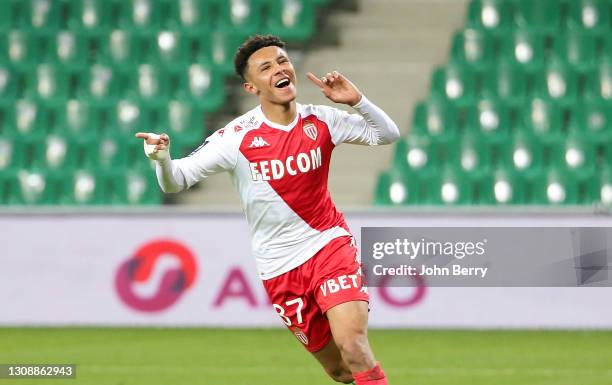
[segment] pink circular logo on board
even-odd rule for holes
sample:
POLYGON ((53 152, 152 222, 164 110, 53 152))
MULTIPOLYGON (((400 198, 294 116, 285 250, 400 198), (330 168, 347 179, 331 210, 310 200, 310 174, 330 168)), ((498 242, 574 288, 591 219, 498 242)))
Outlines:
POLYGON ((122 302, 132 309, 143 312, 159 312, 167 309, 176 303, 193 284, 197 273, 197 263, 193 253, 185 246, 177 241, 169 240, 154 240, 143 245, 127 260, 120 265, 115 276, 115 287, 118 295, 122 302), (156 274, 164 265, 162 261, 168 261, 169 256, 172 263, 171 267, 164 269, 161 274, 156 274), (142 294, 144 290, 138 290, 146 285, 147 293, 142 294))

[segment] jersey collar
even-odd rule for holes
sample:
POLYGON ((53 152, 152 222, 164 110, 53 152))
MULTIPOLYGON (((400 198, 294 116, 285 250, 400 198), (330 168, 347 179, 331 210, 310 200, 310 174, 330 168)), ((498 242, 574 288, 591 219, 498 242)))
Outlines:
POLYGON ((296 116, 292 122, 288 125, 282 125, 271 121, 267 119, 260 105, 258 106, 258 110, 262 120, 267 126, 287 132, 292 130, 298 122, 300 118, 301 105, 296 103, 296 116))

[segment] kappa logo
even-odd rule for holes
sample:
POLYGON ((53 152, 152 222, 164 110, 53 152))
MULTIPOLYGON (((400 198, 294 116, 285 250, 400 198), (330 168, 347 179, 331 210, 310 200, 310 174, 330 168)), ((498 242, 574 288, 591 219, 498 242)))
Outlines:
POLYGON ((305 134, 314 141, 316 141, 317 135, 317 130, 316 126, 312 123, 306 123, 305 125, 304 123, 303 129, 305 134))
POLYGON ((269 146, 269 142, 268 144, 262 137, 254 137, 252 143, 247 147, 252 148, 259 148, 267 146, 269 146))

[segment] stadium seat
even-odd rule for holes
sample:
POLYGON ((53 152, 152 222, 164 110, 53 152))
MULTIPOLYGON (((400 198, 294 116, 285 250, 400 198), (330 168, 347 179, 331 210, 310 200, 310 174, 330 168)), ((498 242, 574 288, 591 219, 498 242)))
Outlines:
POLYGON ((521 28, 532 28, 545 33, 554 33, 560 28, 561 14, 561 5, 565 2, 562 0, 514 0, 514 23, 521 28))
POLYGON ((471 180, 476 180, 490 173, 492 161, 492 152, 491 148, 481 135, 467 132, 463 134, 457 144, 451 147, 448 165, 459 166, 463 174, 471 180))
POLYGON ((393 162, 393 167, 399 171, 406 175, 412 175, 429 176, 436 172, 442 162, 439 156, 438 146, 432 143, 431 139, 426 136, 416 134, 412 134, 405 138, 400 139, 395 146, 393 162))
POLYGON ((539 138, 546 147, 560 142, 563 136, 562 129, 562 117, 560 107, 554 102, 539 98, 535 98, 528 101, 528 103, 524 108, 522 114, 523 119, 520 129, 523 129, 539 138))
POLYGON ((288 41, 302 41, 309 37, 313 34, 315 26, 315 4, 309 0, 283 0, 279 1, 269 1, 270 8, 267 25, 264 27, 268 32, 279 36, 288 41))
POLYGON ((612 171, 608 165, 604 165, 598 173, 591 183, 592 187, 594 201, 599 202, 604 205, 608 206, 612 205, 612 171))
POLYGON ((219 15, 219 19, 221 30, 230 31, 237 33, 243 36, 248 36, 262 30, 264 25, 263 20, 264 20, 263 5, 261 0, 215 0, 218 8, 219 15))
POLYGON ((161 203, 161 196, 155 174, 149 170, 143 171, 135 170, 129 170, 114 177, 105 187, 109 201, 108 203, 130 205, 157 204, 161 203))
POLYGON ((215 2, 207 0, 179 0, 169 2, 169 17, 165 20, 166 27, 179 30, 183 33, 200 34, 211 32, 214 21, 214 8, 215 2))
MULTIPOLYGON (((578 104, 571 109, 571 114, 569 126, 569 130, 570 134, 581 137, 600 148, 607 143, 612 143, 612 111, 608 103, 601 101, 589 101, 578 104)), ((601 150, 596 150, 597 153, 601 153, 601 150)))
POLYGON ((609 60, 602 60, 597 67, 586 75, 586 81, 585 88, 583 92, 587 100, 596 102, 601 100, 609 102, 612 101, 612 56, 609 60))
POLYGON ((510 111, 505 104, 494 98, 484 98, 468 108, 464 131, 473 135, 481 137, 491 148, 494 153, 499 152, 503 146, 507 145, 510 128, 512 124, 510 111))
POLYGON ((220 82, 221 75, 217 69, 206 64, 194 63, 177 73, 179 86, 175 95, 171 95, 176 99, 187 100, 194 106, 199 109, 205 111, 213 111, 217 109, 222 105, 225 95, 223 86, 220 82))
POLYGON ((57 30, 65 20, 60 9, 64 3, 59 1, 49 0, 23 0, 24 4, 23 9, 23 18, 21 22, 25 28, 32 28, 41 32, 47 33, 57 30))
POLYGON ((15 99, 17 91, 17 78, 17 74, 12 67, 7 64, 0 63, 0 103, 10 103, 15 99))
POLYGON ((17 64, 23 66, 30 66, 36 64, 40 60, 44 53, 44 48, 41 44, 41 40, 36 39, 32 32, 25 30, 14 29, 1 34, 0 35, 0 62, 17 64))
POLYGON ((474 193, 475 188, 474 183, 458 166, 449 164, 443 168, 437 177, 432 177, 429 183, 426 184, 426 195, 424 199, 424 203, 438 205, 458 205, 475 204, 474 193))
POLYGON ((524 132, 518 131, 513 134, 508 146, 503 149, 500 155, 500 167, 506 170, 510 174, 522 175, 528 178, 532 177, 538 173, 543 169, 545 154, 544 148, 538 138, 531 134, 524 132))
POLYGON ((94 64, 82 73, 78 80, 76 95, 82 100, 93 100, 111 102, 119 95, 123 81, 121 78, 121 73, 110 66, 102 64, 94 64))
POLYGON ((525 204, 525 181, 517 173, 503 167, 499 167, 489 175, 480 178, 477 183, 477 203, 489 205, 508 205, 525 204))
POLYGON ((72 71, 82 71, 88 63, 88 57, 89 51, 88 42, 85 37, 68 30, 64 30, 53 35, 48 52, 47 61, 61 65, 65 69, 69 69, 72 71))
POLYGON ((104 185, 100 183, 101 181, 100 177, 90 170, 78 170, 66 176, 61 180, 62 196, 59 202, 64 204, 79 205, 97 205, 105 203, 105 198, 106 200, 104 185))
POLYGON ((567 31, 564 35, 560 35, 555 37, 553 46, 555 54, 559 60, 569 63, 574 69, 580 72, 585 72, 593 68, 596 62, 597 40, 597 35, 590 32, 578 31, 567 31))
POLYGON ((451 50, 451 60, 479 71, 485 71, 491 64, 492 58, 494 53, 493 48, 493 43, 488 35, 481 31, 474 29, 466 29, 454 34, 451 50))
POLYGON ((533 194, 532 198, 534 203, 545 205, 575 205, 579 204, 590 203, 590 197, 588 184, 584 183, 580 184, 573 178, 571 174, 562 169, 552 168, 541 174, 540 178, 534 179, 533 184, 533 194))
POLYGON ((73 92, 72 87, 74 83, 72 80, 72 74, 59 65, 45 63, 37 66, 34 74, 30 74, 30 77, 26 81, 27 86, 26 95, 34 99, 38 98, 49 101, 61 101, 72 96, 73 92))
POLYGON ((140 62, 140 58, 144 55, 143 42, 143 37, 130 32, 124 29, 115 29, 102 39, 100 49, 101 57, 96 60, 98 63, 112 66, 118 69, 128 69, 136 65, 140 62))
POLYGON ((534 74, 534 86, 533 97, 549 100, 564 107, 568 107, 574 104, 576 101, 578 85, 578 77, 574 71, 563 62, 555 60, 551 60, 547 64, 543 71, 539 71, 534 74))
POLYGON ((400 172, 392 171, 380 173, 377 184, 377 191, 375 195, 376 204, 391 205, 413 205, 422 203, 425 197, 424 192, 426 185, 418 174, 406 175, 400 172))
POLYGON ((15 172, 14 179, 9 182, 11 190, 10 195, 8 199, 8 203, 14 205, 47 205, 56 203, 61 195, 61 184, 57 176, 53 173, 44 170, 24 169, 20 169, 15 172))
POLYGON ((574 0, 568 2, 569 8, 567 20, 568 27, 572 29, 580 29, 595 32, 605 32, 610 30, 610 3, 606 0, 574 0))
POLYGON ((503 37, 499 47, 500 59, 520 66, 528 71, 534 71, 539 69, 543 66, 545 58, 545 35, 536 30, 525 28, 527 29, 517 29, 512 34, 503 37))
POLYGON ((439 97, 447 100, 459 108, 467 106, 473 102, 476 85, 474 73, 469 68, 453 63, 445 67, 440 67, 435 70, 432 76, 431 95, 435 97, 439 97))
POLYGON ((206 130, 204 119, 205 114, 203 110, 192 104, 187 100, 173 99, 157 111, 157 116, 153 121, 159 132, 167 132, 173 139, 173 146, 177 145, 191 150, 201 143, 205 136, 206 130))
POLYGON ((117 3, 119 12, 117 27, 121 28, 136 34, 147 34, 152 35, 160 28, 162 15, 167 13, 166 6, 166 2, 150 0, 124 0, 117 3))
MULTIPOLYGON (((413 117, 412 132, 418 136, 429 136, 432 141, 444 152, 444 147, 457 140, 458 120, 457 110, 453 105, 442 98, 433 96, 426 101, 421 102, 416 106, 413 117)), ((444 154, 436 154, 439 156, 444 154)))
POLYGON ((579 136, 575 135, 569 137, 562 143, 552 150, 555 155, 553 161, 553 167, 560 169, 565 169, 567 173, 571 174, 574 179, 580 182, 588 180, 595 173, 595 152, 593 144, 579 136))
POLYGON ((483 81, 481 89, 481 98, 497 99, 515 108, 522 104, 528 91, 528 78, 522 67, 511 62, 507 61, 501 61, 490 70, 486 72, 483 77, 483 81))
POLYGON ((512 15, 511 10, 511 3, 507 0, 473 0, 469 3, 467 17, 467 25, 470 27, 496 32, 506 30, 510 24, 512 15))

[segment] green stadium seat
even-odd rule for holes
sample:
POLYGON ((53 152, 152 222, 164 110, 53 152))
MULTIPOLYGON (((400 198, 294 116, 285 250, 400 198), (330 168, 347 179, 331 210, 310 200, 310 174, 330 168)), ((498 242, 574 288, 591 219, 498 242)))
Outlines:
POLYGON ((467 17, 467 26, 474 28, 482 29, 495 32, 505 30, 509 27, 511 20, 511 3, 507 0, 473 0, 469 2, 467 17))
POLYGON ((544 205, 575 205, 579 204, 590 203, 591 198, 588 183, 580 183, 569 173, 566 170, 553 168, 544 173, 539 178, 532 180, 533 187, 532 203, 544 205))
POLYGON ((14 175, 14 179, 9 182, 11 191, 7 202, 12 205, 46 205, 55 204, 61 195, 61 187, 57 174, 44 170, 24 169, 20 169, 14 175))
POLYGON ((205 136, 206 130, 204 123, 204 119, 205 113, 196 106, 185 100, 172 99, 162 108, 158 109, 157 118, 153 120, 156 128, 156 132, 166 132, 173 139, 173 148, 176 142, 180 142, 179 146, 185 149, 197 147, 205 136))
POLYGON ((427 204, 440 205, 463 205, 475 203, 475 186, 473 182, 460 167, 453 165, 446 165, 437 177, 432 177, 430 181, 426 185, 426 195, 423 202, 427 204))
POLYGON ((109 135, 99 137, 93 145, 94 147, 86 154, 87 156, 84 163, 84 167, 91 169, 102 170, 107 171, 122 170, 128 167, 127 160, 127 138, 109 135))
POLYGON ((556 36, 554 40, 553 48, 555 54, 559 60, 569 63, 574 69, 581 72, 585 72, 593 68, 596 62, 597 41, 596 38, 597 36, 590 32, 578 31, 567 31, 564 35, 556 36))
POLYGON ((475 180, 482 177, 490 172, 492 160, 492 149, 485 140, 481 136, 470 133, 465 133, 457 144, 451 148, 451 155, 449 165, 459 166, 462 172, 471 180, 475 180))
MULTIPOLYGON (((418 103, 415 109, 413 117, 412 131, 415 135, 424 136, 429 136, 434 143, 443 151, 451 143, 456 141, 458 129, 458 116, 457 109, 450 103, 439 97, 431 97, 426 101, 418 103)), ((436 157, 444 155, 442 154, 436 154, 436 157)))
POLYGON ((608 165, 605 165, 598 173, 593 179, 592 183, 593 195, 594 201, 599 202, 604 205, 608 206, 612 205, 612 171, 608 165))
POLYGON ((526 70, 531 72, 539 69, 543 66, 545 58, 545 36, 536 30, 528 29, 517 29, 510 35, 503 37, 500 43, 499 52, 501 61, 512 63, 520 66, 526 70))
POLYGON ((481 90, 481 98, 498 99, 512 107, 517 107, 524 102, 528 89, 528 78, 522 67, 509 61, 502 61, 489 71, 484 74, 481 90))
POLYGON ((569 173, 578 181, 583 182, 593 175, 595 170, 595 152, 594 145, 588 141, 577 135, 573 135, 568 137, 564 142, 552 150, 555 155, 553 160, 554 162, 553 167, 560 169, 564 169, 569 173))
POLYGON ((597 68, 589 72, 586 76, 585 88, 583 92, 586 99, 590 101, 605 101, 609 102, 612 101, 612 56, 609 60, 602 60, 597 68))
POLYGON ((267 26, 266 24, 265 28, 268 32, 277 35, 286 40, 291 41, 302 41, 313 35, 315 27, 315 4, 309 0, 282 0, 280 1, 273 1, 269 2, 270 7, 267 26))
POLYGON ((534 98, 524 107, 522 115, 523 119, 520 129, 523 129, 539 138, 546 147, 560 142, 563 136, 562 129, 562 115, 559 105, 555 104, 554 102, 539 98, 534 98))
POLYGON ((442 163, 440 157, 438 156, 439 152, 438 146, 432 142, 430 138, 426 136, 416 134, 412 134, 407 137, 400 139, 395 146, 393 164, 396 170, 406 175, 428 177, 437 172, 438 167, 442 163))
POLYGON ((193 63, 178 73, 178 82, 179 86, 175 93, 174 98, 188 101, 199 109, 205 111, 213 111, 218 109, 223 103, 225 96, 223 84, 220 82, 221 76, 215 67, 201 63, 193 63))
POLYGON ((533 28, 546 33, 554 33, 560 28, 561 14, 561 5, 559 0, 514 0, 515 4, 514 11, 514 22, 517 27, 522 28, 533 28))
POLYGON ((131 98, 119 99, 113 107, 110 118, 112 131, 109 133, 124 137, 127 140, 137 142, 132 138, 136 132, 143 131, 148 131, 149 124, 147 115, 143 110, 138 100, 131 98))
POLYGON ((434 97, 440 97, 449 101, 459 108, 469 105, 473 102, 476 86, 475 76, 471 70, 467 67, 451 63, 445 67, 438 67, 434 72, 432 78, 432 84, 430 89, 431 93, 434 97))
POLYGON ((490 174, 479 179, 477 183, 476 202, 480 204, 493 205, 513 205, 525 203, 525 183, 523 178, 511 169, 507 169, 503 167, 499 167, 490 174))
POLYGON ((572 105, 576 102, 578 85, 578 77, 574 71, 568 66, 562 62, 554 60, 549 62, 543 71, 534 74, 534 88, 533 93, 535 98, 540 98, 552 101, 564 107, 568 107, 572 105))
POLYGON ((100 183, 101 179, 98 175, 90 170, 78 170, 65 176, 62 181, 62 196, 59 200, 59 203, 73 205, 95 205, 104 204, 108 193, 104 188, 104 185, 100 183))
POLYGON ((17 1, 0 1, 0 30, 3 31, 9 30, 16 27, 17 16, 21 13, 21 8, 20 10, 21 3, 17 1))
POLYGON ((135 34, 123 29, 114 29, 106 36, 102 40, 100 44, 100 49, 101 57, 95 60, 99 63, 108 65, 115 68, 128 69, 136 65, 140 62, 140 58, 144 55, 144 48, 145 44, 143 42, 144 38, 140 35, 135 34))
POLYGON ((42 40, 37 39, 32 32, 25 30, 14 29, 1 34, 0 35, 0 63, 9 63, 18 64, 24 66, 30 66, 38 63, 44 53, 44 46, 41 44, 42 40))
POLYGON ((569 8, 567 20, 568 27, 575 29, 579 29, 597 32, 604 32, 609 31, 610 25, 610 12, 611 7, 609 1, 605 0, 574 0, 568 2, 569 8))
POLYGON ((608 143, 612 143, 612 110, 609 103, 598 101, 586 101, 577 105, 572 108, 569 126, 569 132, 573 135, 581 137, 593 144, 597 147, 596 153, 603 153, 602 146, 608 143))
POLYGON ((25 136, 30 135, 36 135, 40 136, 46 133, 46 127, 45 123, 47 118, 46 109, 41 105, 37 104, 34 99, 18 99, 13 106, 6 108, 4 120, 5 123, 4 134, 13 133, 25 136))
POLYGON ((63 20, 63 16, 60 8, 63 4, 63 2, 53 0, 21 0, 25 2, 24 7, 23 19, 20 21, 26 29, 31 28, 45 33, 54 31, 60 28, 65 20, 63 20))
POLYGON ((542 143, 532 134, 520 131, 516 131, 513 135, 508 146, 502 150, 500 167, 513 174, 520 175, 530 178, 541 171, 544 166, 544 159, 546 155, 542 143))
POLYGON ((180 0, 169 2, 169 16, 166 20, 166 27, 173 29, 177 29, 183 33, 194 34, 202 34, 209 33, 214 22, 214 8, 215 2, 206 0, 180 0))
POLYGON ((230 30, 243 36, 247 36, 255 33, 258 31, 262 31, 264 18, 263 7, 262 1, 258 0, 215 0, 219 15, 220 28, 223 30, 230 30))
POLYGON ((203 43, 195 62, 202 63, 208 63, 212 62, 221 72, 224 75, 233 75, 234 71, 233 62, 233 56, 237 49, 242 43, 244 39, 244 35, 242 33, 230 30, 217 30, 211 34, 209 41, 203 43))
POLYGON ((494 52, 493 48, 493 43, 488 35, 484 32, 474 29, 466 29, 455 34, 452 41, 451 54, 451 60, 478 71, 483 71, 489 68, 491 64, 494 52))
POLYGON ((116 6, 116 1, 110 0, 68 0, 71 12, 68 24, 70 30, 74 31, 79 35, 100 35, 107 32, 111 27, 113 10, 116 6))
POLYGON ((169 69, 180 69, 193 61, 192 52, 192 38, 187 35, 175 30, 160 30, 156 35, 146 38, 146 47, 142 61, 149 63, 158 63, 169 69))
POLYGON ((17 74, 10 65, 0 63, 0 103, 4 102, 9 103, 15 99, 17 91, 17 74))
POLYGON ((17 135, 4 134, 0 136, 0 174, 4 174, 11 170, 26 167, 26 143, 23 136, 17 135))
POLYGON ((94 64, 83 72, 79 78, 76 94, 80 100, 88 100, 105 101, 110 102, 120 94, 120 85, 123 80, 119 71, 115 71, 111 66, 103 64, 94 64))
POLYGON ((124 204, 133 205, 154 204, 156 205, 161 203, 162 195, 160 191, 155 173, 150 170, 140 171, 142 170, 127 170, 112 179, 109 184, 109 199, 111 204, 124 204))
POLYGON ((90 103, 81 99, 70 99, 56 109, 54 123, 53 132, 68 138, 73 137, 79 137, 84 138, 95 137, 98 135, 101 117, 96 112, 95 107, 90 103))
POLYGON ((61 101, 71 96, 73 92, 72 87, 72 74, 64 69, 61 65, 57 65, 46 63, 37 66, 34 73, 26 80, 27 87, 26 91, 26 95, 34 99, 61 101))
POLYGON ((494 152, 499 152, 502 147, 506 146, 508 141, 510 128, 512 124, 510 110, 505 104, 494 98, 483 98, 472 106, 468 107, 465 127, 465 131, 473 135, 481 137, 494 152))
POLYGON ((148 64, 141 64, 134 68, 129 72, 125 74, 129 83, 127 95, 132 95, 148 105, 155 107, 161 106, 165 101, 169 92, 170 80, 168 74, 160 65, 148 64))
POLYGON ((160 28, 162 15, 166 15, 167 11, 164 2, 152 0, 124 0, 118 3, 118 9, 119 13, 118 20, 118 27, 135 33, 141 33, 154 34, 160 28))
POLYGON ((424 179, 417 174, 406 175, 396 170, 384 172, 379 175, 376 190, 375 199, 375 203, 379 205, 413 205, 421 203, 424 199, 425 187, 424 179))
POLYGON ((89 51, 88 42, 85 37, 71 31, 65 30, 54 34, 54 38, 51 39, 47 60, 53 63, 59 64, 65 69, 69 69, 73 71, 82 70, 88 63, 88 57, 89 51))

